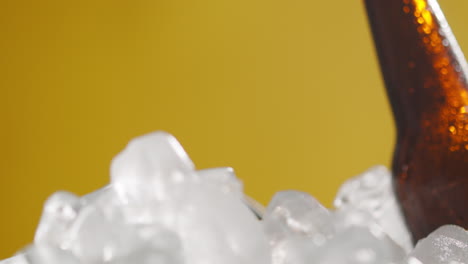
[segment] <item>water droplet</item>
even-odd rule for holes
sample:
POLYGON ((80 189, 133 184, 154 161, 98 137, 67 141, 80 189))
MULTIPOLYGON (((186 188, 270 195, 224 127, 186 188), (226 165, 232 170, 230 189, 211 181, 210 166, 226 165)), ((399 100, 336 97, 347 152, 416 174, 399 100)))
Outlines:
POLYGON ((448 46, 449 45, 449 41, 446 39, 445 38, 442 42, 443 46, 448 46))
POLYGON ((449 127, 449 131, 453 134, 456 134, 456 127, 452 125, 452 126, 449 127))

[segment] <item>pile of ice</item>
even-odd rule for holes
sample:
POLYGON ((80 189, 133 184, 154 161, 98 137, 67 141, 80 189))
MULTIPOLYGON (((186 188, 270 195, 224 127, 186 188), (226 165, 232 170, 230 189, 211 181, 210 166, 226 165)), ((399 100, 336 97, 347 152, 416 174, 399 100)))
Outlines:
POLYGON ((338 193, 333 210, 327 209, 311 196, 305 193, 296 191, 284 191, 276 194, 264 212, 245 199, 240 182, 229 167, 196 171, 190 159, 175 138, 163 132, 157 132, 132 140, 124 151, 114 158, 111 167, 111 182, 109 186, 83 197, 64 192, 55 193, 46 202, 41 220, 36 232, 33 244, 14 257, 0 262, 2 264, 238 264, 383 264, 391 263, 426 264, 444 263, 453 264, 468 263, 468 232, 457 226, 444 226, 419 242, 414 250, 392 191, 389 172, 382 166, 374 167, 361 175, 344 183, 338 193), (252 211, 262 215, 261 221, 252 211))

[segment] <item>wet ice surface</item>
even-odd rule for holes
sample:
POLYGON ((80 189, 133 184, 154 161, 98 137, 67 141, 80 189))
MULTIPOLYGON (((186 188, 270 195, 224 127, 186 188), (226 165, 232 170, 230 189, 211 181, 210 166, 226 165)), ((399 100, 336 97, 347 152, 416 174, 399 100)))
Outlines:
POLYGON ((264 211, 243 195, 242 185, 231 168, 196 170, 190 159, 175 138, 165 132, 156 132, 132 140, 126 148, 115 157, 111 165, 111 184, 80 198, 68 192, 57 192, 46 201, 41 219, 33 243, 14 257, 0 262, 0 264, 248 264, 451 264, 468 263, 468 234, 464 229, 453 226, 444 226, 419 242, 414 250, 392 190, 390 172, 383 166, 374 167, 360 175, 345 182, 338 192, 334 209, 327 209, 309 194, 297 191, 283 191, 276 194, 264 211), (262 221, 253 212, 254 208, 258 215, 264 212, 262 221))

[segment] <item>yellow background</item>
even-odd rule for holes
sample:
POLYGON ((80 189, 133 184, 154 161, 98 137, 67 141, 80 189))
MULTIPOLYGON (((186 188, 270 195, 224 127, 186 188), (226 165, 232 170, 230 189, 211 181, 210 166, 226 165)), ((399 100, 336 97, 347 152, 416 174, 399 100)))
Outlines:
MULTIPOLYGON (((265 204, 277 190, 294 189, 308 191, 329 206, 341 182, 375 164, 389 164, 393 146, 394 130, 361 1, 194 0, 66 1, 0 0, 0 141, 0 259, 9 256, 31 240, 44 200, 54 191, 64 189, 82 195, 108 183, 109 162, 131 138, 152 131, 162 129, 174 134, 181 142, 198 167, 232 166, 244 182, 247 193, 265 204)), ((442 5, 464 50, 468 50, 467 0, 442 0, 442 5)))

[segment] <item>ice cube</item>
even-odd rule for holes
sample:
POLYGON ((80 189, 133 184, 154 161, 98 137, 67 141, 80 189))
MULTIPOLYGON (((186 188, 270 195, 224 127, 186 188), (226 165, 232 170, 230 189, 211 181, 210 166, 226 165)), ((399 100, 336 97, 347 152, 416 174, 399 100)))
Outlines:
POLYGON ((122 219, 108 219, 102 210, 95 206, 89 205, 82 209, 75 222, 69 232, 70 242, 70 249, 82 262, 89 263, 108 261, 127 254, 139 246, 139 240, 135 230, 121 222, 122 219))
POLYGON ((118 194, 114 186, 111 184, 100 189, 95 191, 80 198, 81 203, 83 208, 89 206, 91 206, 97 209, 110 221, 119 221, 121 222, 127 220, 125 219, 124 210, 126 205, 125 203, 126 201, 121 199, 122 197, 118 195, 118 194))
POLYGON ((134 139, 128 144, 126 148, 113 159, 111 166, 111 179, 112 183, 120 194, 128 199, 141 200, 162 199, 166 199, 171 192, 171 185, 183 182, 188 178, 195 178, 194 165, 178 141, 171 135, 164 132, 155 132, 134 139))
POLYGON ((242 183, 236 176, 233 169, 229 167, 221 167, 219 168, 214 168, 210 169, 198 170, 197 173, 200 177, 200 181, 204 181, 204 184, 208 184, 212 185, 217 188, 223 192, 227 193, 231 193, 239 197, 252 211, 260 220, 264 212, 264 207, 253 199, 247 196, 243 192, 243 187, 242 183))
POLYGON ((362 174, 346 181, 340 188, 336 196, 334 203, 335 207, 339 209, 347 208, 351 210, 357 210, 369 213, 390 237, 408 252, 412 249, 412 241, 411 236, 407 228, 398 203, 395 197, 392 185, 391 173, 383 166, 374 166, 362 174))
POLYGON ((0 260, 0 264, 30 264, 27 260, 24 254, 19 254, 17 255, 12 257, 1 261, 0 260))
POLYGON ((136 228, 138 232, 140 241, 133 251, 126 255, 115 259, 111 264, 129 264, 133 263, 144 264, 185 264, 181 242, 179 236, 175 233, 158 225, 138 225, 136 228))
POLYGON ((242 199, 243 201, 252 212, 259 220, 263 219, 264 214, 266 210, 266 208, 261 204, 254 199, 246 195, 244 195, 242 199))
POLYGON ((402 260, 405 256, 404 251, 391 240, 387 238, 382 234, 374 234, 369 229, 361 227, 352 227, 335 235, 332 239, 328 241, 322 246, 304 253, 308 255, 307 259, 312 260, 314 264, 385 264, 395 263, 402 260))
POLYGON ((243 197, 243 188, 242 184, 238 178, 236 177, 233 169, 229 167, 222 167, 220 168, 214 168, 210 169, 198 170, 197 172, 200 177, 200 180, 218 187, 218 188, 224 192, 228 192, 233 193, 240 196, 238 197, 243 197))
POLYGON ((314 198, 307 193, 296 191, 283 191, 277 193, 267 207, 263 220, 263 223, 266 234, 269 236, 270 244, 274 245, 280 241, 295 236, 302 236, 311 237, 316 236, 326 238, 331 236, 334 232, 331 215, 329 211, 314 198))
POLYGON ((388 199, 391 195, 392 190, 388 187, 391 186, 391 180, 389 171, 383 166, 375 166, 362 173, 362 174, 348 180, 340 187, 334 202, 335 207, 339 208, 343 206, 349 205, 361 208, 364 208, 377 214, 383 213, 382 212, 383 199, 388 199))
POLYGON ((468 263, 468 231, 467 231, 460 227, 452 225, 445 225, 432 232, 429 236, 419 241, 416 246, 413 252, 411 252, 410 256, 415 258, 426 264, 443 264, 464 263, 468 263))
POLYGON ((143 248, 145 249, 140 249, 125 257, 116 260, 111 262, 111 264, 181 264, 185 263, 183 259, 179 257, 175 258, 170 254, 171 252, 158 251, 154 251, 154 250, 150 248, 149 249, 143 248))
POLYGON ((342 232, 347 229, 351 227, 361 227, 366 228, 375 232, 384 232, 383 228, 377 223, 373 216, 369 212, 354 208, 346 207, 341 207, 333 212, 333 222, 336 232, 342 232))
POLYGON ((85 205, 94 204, 96 203, 104 197, 110 192, 112 192, 112 185, 108 185, 106 186, 101 188, 85 195, 80 198, 82 204, 85 205))
POLYGON ((61 248, 66 248, 67 238, 68 231, 75 219, 81 206, 79 197, 71 193, 62 191, 54 194, 46 201, 41 218, 40 222, 36 231, 34 240, 36 244, 41 244, 60 247, 61 248))
POLYGON ((80 264, 77 258, 74 257, 70 252, 62 250, 58 248, 45 245, 33 245, 25 250, 23 254, 27 260, 27 263, 32 264, 80 264))
POLYGON ((180 202, 176 220, 171 229, 175 231, 180 235, 186 259, 192 264, 236 264, 240 263, 247 264, 271 264, 271 255, 266 237, 262 230, 260 223, 238 196, 231 193, 226 193, 209 184, 200 183, 187 189, 184 197, 180 202))
MULTIPOLYGON (((410 257, 402 264, 424 264, 421 261, 414 257, 410 257)), ((450 263, 453 264, 460 264, 458 263, 450 263)))
POLYGON ((272 264, 306 264, 311 263, 307 253, 317 247, 317 245, 311 238, 307 237, 291 237, 291 238, 280 241, 275 245, 272 251, 272 264))
POLYGON ((272 264, 294 264, 307 263, 308 261, 306 253, 313 248, 324 244, 326 240, 330 238, 334 231, 332 224, 330 212, 311 196, 306 193, 295 191, 285 191, 276 193, 268 206, 263 218, 263 225, 265 232, 268 236, 272 252, 272 264))

